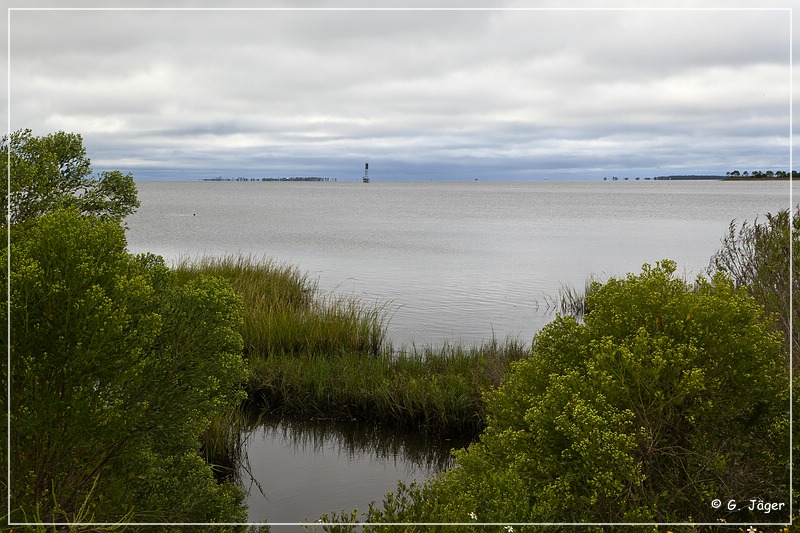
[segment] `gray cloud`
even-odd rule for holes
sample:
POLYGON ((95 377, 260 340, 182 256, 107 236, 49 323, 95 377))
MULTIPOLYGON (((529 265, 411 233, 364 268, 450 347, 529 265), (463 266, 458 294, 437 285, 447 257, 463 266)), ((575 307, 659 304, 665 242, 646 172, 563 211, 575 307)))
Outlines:
POLYGON ((788 12, 779 11, 292 11, 13 11, 11 23, 11 129, 30 127, 38 134, 61 129, 82 133, 96 166, 127 169, 142 177, 211 172, 274 173, 356 176, 364 160, 380 161, 385 173, 397 179, 455 178, 480 173, 481 177, 590 177, 609 169, 661 174, 660 169, 725 172, 735 166, 781 168, 788 166, 789 52, 788 12))

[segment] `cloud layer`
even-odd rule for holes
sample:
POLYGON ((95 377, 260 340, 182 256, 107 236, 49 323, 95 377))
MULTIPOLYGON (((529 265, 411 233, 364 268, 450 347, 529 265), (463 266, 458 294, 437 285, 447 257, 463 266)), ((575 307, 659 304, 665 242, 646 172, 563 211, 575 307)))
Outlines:
POLYGON ((61 129, 83 134, 95 167, 129 170, 141 178, 175 177, 317 175, 355 180, 368 159, 375 175, 391 179, 522 179, 708 172, 789 167, 789 12, 778 10, 469 10, 107 11, 12 11, 11 16, 11 128, 32 128, 37 135, 61 129))

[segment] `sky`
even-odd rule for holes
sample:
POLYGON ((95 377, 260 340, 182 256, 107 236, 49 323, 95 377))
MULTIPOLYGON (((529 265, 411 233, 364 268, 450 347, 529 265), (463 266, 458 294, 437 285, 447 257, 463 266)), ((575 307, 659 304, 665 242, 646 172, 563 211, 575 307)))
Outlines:
POLYGON ((246 177, 320 176, 345 181, 360 180, 367 161, 373 181, 584 179, 691 174, 723 174, 732 170, 789 170, 792 84, 790 11, 791 2, 588 2, 398 2, 402 10, 377 2, 173 2, 180 10, 25 10, 21 7, 147 7, 167 5, 160 2, 73 2, 1 0, 11 11, 7 77, 10 99, 5 118, 10 132, 29 127, 36 136, 62 130, 81 134, 95 171, 119 169, 141 180, 246 177), (275 8, 266 10, 245 10, 252 6, 275 8))

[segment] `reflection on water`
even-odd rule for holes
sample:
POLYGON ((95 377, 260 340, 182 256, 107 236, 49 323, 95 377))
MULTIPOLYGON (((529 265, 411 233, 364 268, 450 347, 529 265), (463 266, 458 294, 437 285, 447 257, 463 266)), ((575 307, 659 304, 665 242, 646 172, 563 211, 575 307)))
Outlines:
POLYGON ((298 523, 316 520, 320 515, 334 511, 366 510, 372 501, 379 503, 384 494, 395 489, 399 480, 409 483, 414 480, 422 481, 452 465, 451 449, 467 446, 470 439, 454 440, 437 439, 414 433, 399 433, 364 422, 318 419, 310 420, 282 417, 275 417, 267 420, 248 437, 246 447, 248 471, 241 475, 245 487, 249 488, 248 501, 250 521, 268 521, 272 523, 298 523))

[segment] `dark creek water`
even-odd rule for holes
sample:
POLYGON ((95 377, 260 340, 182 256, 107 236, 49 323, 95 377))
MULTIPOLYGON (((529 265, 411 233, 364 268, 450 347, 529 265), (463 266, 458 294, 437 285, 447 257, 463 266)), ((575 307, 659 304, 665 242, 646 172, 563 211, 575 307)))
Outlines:
POLYGON ((448 440, 423 436, 417 433, 392 431, 369 423, 331 420, 303 420, 294 418, 276 417, 266 421, 247 438, 247 463, 240 473, 244 484, 248 490, 249 522, 267 521, 271 523, 301 523, 315 521, 324 513, 358 510, 365 511, 373 500, 379 504, 384 494, 395 489, 399 480, 409 483, 414 480, 422 481, 452 465, 451 448, 468 446, 469 439, 448 440))

